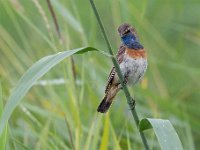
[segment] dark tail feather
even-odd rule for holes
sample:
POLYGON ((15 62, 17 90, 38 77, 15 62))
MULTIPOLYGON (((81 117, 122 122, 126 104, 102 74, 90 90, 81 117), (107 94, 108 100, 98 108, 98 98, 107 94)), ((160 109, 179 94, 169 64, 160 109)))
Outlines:
POLYGON ((110 106, 112 102, 113 101, 106 101, 107 97, 105 95, 104 99, 103 99, 98 107, 97 111, 101 113, 106 113, 110 106))

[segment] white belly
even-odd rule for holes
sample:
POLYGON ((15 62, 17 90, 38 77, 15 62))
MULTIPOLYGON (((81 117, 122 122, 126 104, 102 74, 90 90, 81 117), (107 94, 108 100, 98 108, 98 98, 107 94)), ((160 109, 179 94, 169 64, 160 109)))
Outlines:
POLYGON ((124 57, 124 61, 120 64, 120 68, 122 72, 123 75, 128 77, 127 80, 128 81, 127 84, 133 84, 133 85, 137 83, 144 75, 145 72, 147 68, 147 59, 145 58, 141 58, 143 57, 135 59, 130 57, 126 55, 124 57))

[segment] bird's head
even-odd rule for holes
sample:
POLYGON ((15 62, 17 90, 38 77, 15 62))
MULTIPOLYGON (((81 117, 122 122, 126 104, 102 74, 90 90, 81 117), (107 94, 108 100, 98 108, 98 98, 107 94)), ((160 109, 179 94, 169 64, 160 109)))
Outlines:
POLYGON ((137 34, 134 28, 130 25, 126 23, 125 23, 121 25, 120 25, 118 29, 118 32, 120 36, 121 37, 125 36, 129 34, 133 34, 133 35, 137 36, 137 34))
POLYGON ((127 23, 123 23, 125 24, 120 25, 118 29, 119 34, 121 38, 123 44, 129 47, 133 47, 130 45, 136 44, 134 43, 139 43, 139 38, 138 40, 137 34, 134 28, 128 24, 127 23))

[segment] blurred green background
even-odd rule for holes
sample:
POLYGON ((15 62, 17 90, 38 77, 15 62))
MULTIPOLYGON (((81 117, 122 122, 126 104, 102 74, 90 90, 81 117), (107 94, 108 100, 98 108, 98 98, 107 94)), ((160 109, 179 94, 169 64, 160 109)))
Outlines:
MULTIPOLYGON (((200 120, 199 122, 200 114, 200 84, 199 80, 200 74, 200 20, 200 0, 170 0, 166 1, 160 0, 100 0, 94 0, 97 6, 113 48, 115 54, 120 43, 120 39, 117 33, 117 27, 121 24, 125 22, 129 23, 137 29, 141 42, 145 47, 148 53, 148 69, 144 79, 141 83, 134 87, 129 87, 131 94, 135 96, 137 105, 136 108, 140 118, 158 118, 169 119, 175 128, 180 138, 184 148, 188 150, 200 149, 200 120)), ((125 99, 123 92, 119 93, 114 104, 107 115, 97 114, 96 109, 104 94, 104 89, 112 63, 108 57, 97 52, 91 52, 86 54, 73 56, 76 75, 76 79, 74 81, 72 59, 67 59, 58 65, 37 82, 19 106, 14 112, 9 122, 8 130, 7 149, 100 149, 144 149, 141 140, 125 99)), ((3 102, 5 103, 12 89, 23 74, 31 65, 39 59, 47 55, 61 51, 86 46, 91 46, 107 52, 107 48, 94 15, 90 6, 89 1, 71 0, 51 0, 52 5, 56 15, 61 34, 61 39, 57 34, 53 20, 46 1, 32 0, 2 0, 0 3, 0 80, 3 91, 3 102)), ((145 131, 151 149, 160 149, 156 138, 152 130, 145 131)))

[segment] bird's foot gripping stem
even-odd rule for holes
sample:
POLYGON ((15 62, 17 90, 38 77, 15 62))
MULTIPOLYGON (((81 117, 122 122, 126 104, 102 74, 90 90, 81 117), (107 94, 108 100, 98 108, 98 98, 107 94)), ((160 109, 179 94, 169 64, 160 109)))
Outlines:
POLYGON ((136 103, 134 99, 132 97, 131 99, 128 103, 130 108, 130 110, 134 110, 135 108, 136 103))

